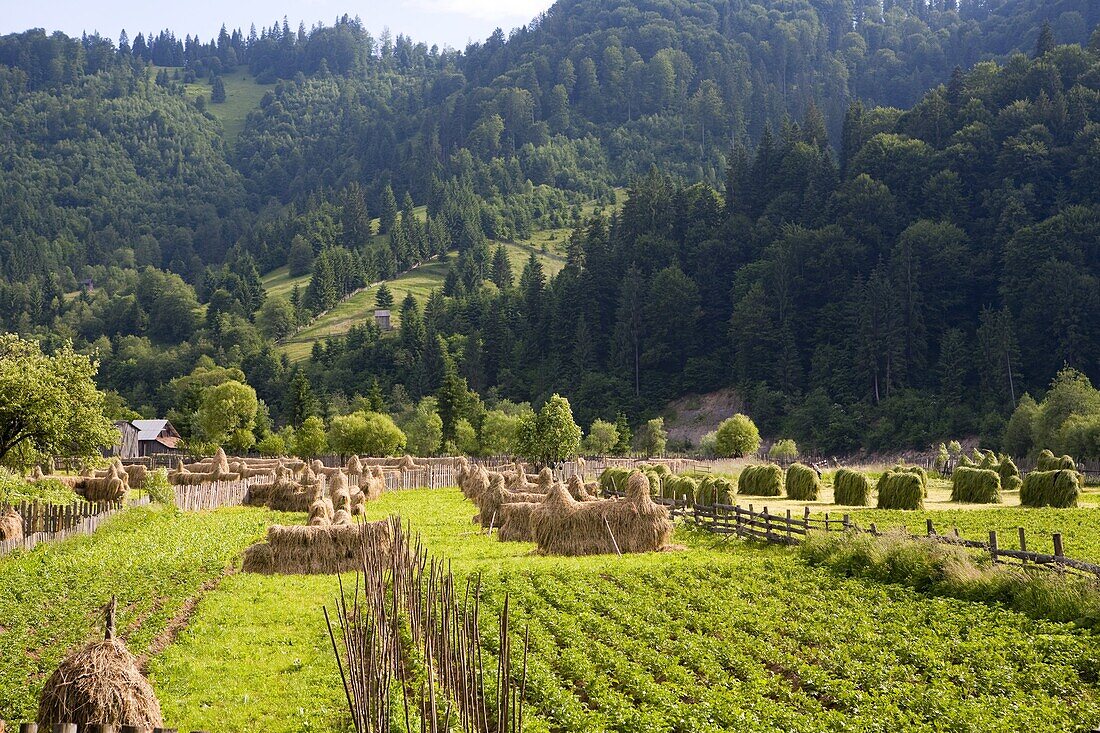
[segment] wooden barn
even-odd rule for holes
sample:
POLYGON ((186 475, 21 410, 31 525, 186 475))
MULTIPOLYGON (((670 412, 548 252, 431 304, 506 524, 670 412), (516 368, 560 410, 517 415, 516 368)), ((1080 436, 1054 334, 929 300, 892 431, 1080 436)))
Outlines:
POLYGON ((129 421, 115 421, 115 427, 119 430, 121 437, 119 443, 114 446, 110 454, 122 458, 136 458, 154 455, 183 453, 180 434, 168 420, 150 420, 140 419, 129 421))

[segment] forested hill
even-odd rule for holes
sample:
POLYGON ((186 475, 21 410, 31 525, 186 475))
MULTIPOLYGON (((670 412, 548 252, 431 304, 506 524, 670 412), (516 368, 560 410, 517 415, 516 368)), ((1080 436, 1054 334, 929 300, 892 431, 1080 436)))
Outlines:
POLYGON ((187 434, 201 387, 229 379, 248 381, 267 405, 257 431, 344 409, 368 392, 400 412, 462 378, 486 400, 541 401, 556 391, 575 396, 578 416, 641 420, 681 393, 736 386, 768 433, 786 432, 821 450, 920 445, 946 435, 980 431, 994 441, 1024 390, 1039 393, 1065 364, 1100 378, 1097 232, 1100 10, 1092 0, 943 2, 563 0, 528 26, 458 51, 367 32, 356 18, 327 27, 224 31, 211 43, 172 34, 73 38, 36 31, 0 37, 0 326, 98 353, 118 410, 173 415, 187 434), (277 342, 370 282, 387 281, 433 258, 452 264, 430 297, 393 304, 401 329, 385 336, 368 323, 315 346, 307 364, 290 365, 277 342), (226 80, 267 89, 231 146, 211 111, 225 102, 226 80), (535 257, 518 273, 495 242, 526 241, 540 233, 566 267, 548 278, 535 257), (260 277, 283 266, 297 285, 269 297, 260 277))

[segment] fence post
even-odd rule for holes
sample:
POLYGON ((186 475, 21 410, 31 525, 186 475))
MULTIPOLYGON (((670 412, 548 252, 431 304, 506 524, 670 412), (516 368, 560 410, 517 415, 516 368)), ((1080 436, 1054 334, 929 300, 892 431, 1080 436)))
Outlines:
POLYGON ((998 555, 998 539, 996 530, 989 530, 989 548, 993 562, 996 563, 998 555))
POLYGON ((38 727, 36 723, 31 722, 29 723, 21 723, 19 727, 19 733, 37 733, 38 727))
POLYGON ((792 533, 791 519, 791 510, 788 508, 786 511, 786 530, 787 538, 789 545, 793 539, 792 533))
POLYGON ((929 517, 926 521, 927 536, 931 537, 936 534, 934 528, 933 520, 929 517))
POLYGON ((1053 541, 1055 557, 1064 557, 1064 551, 1062 537, 1062 533, 1054 533, 1052 537, 1053 541))
POLYGON ((1021 552, 1026 552, 1027 550, 1026 540, 1025 533, 1025 528, 1021 526, 1018 529, 1019 544, 1021 552))
POLYGON ((762 516, 764 521, 765 529, 765 538, 767 542, 771 542, 772 538, 771 533, 771 525, 769 517, 768 509, 765 505, 762 512, 762 516))

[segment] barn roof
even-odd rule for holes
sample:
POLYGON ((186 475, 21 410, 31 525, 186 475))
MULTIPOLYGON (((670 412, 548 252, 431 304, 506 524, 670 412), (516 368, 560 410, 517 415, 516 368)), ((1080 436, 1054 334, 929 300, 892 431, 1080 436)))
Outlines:
POLYGON ((162 419, 142 419, 140 420, 133 420, 132 423, 139 431, 138 436, 138 441, 152 440, 156 440, 167 425, 169 421, 162 419))

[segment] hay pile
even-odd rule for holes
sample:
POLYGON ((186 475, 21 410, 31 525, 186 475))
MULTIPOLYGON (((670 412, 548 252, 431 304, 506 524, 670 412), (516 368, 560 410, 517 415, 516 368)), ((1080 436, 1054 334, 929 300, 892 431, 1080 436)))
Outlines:
POLYGON ((572 497, 577 500, 582 502, 595 500, 599 498, 590 494, 586 485, 579 475, 574 474, 567 480, 566 487, 572 497))
POLYGON ((334 515, 331 526, 273 526, 268 529, 267 541, 252 546, 245 550, 242 571, 263 574, 332 574, 353 571, 361 567, 361 553, 365 542, 368 547, 378 547, 387 552, 392 539, 389 520, 354 525, 349 516, 341 517, 339 511, 334 515))
POLYGON ((926 491, 918 474, 913 472, 893 469, 883 473, 876 485, 878 496, 877 509, 896 509, 911 510, 923 508, 923 498, 926 491))
POLYGON ((1073 470, 1066 469, 1049 471, 1033 471, 1025 477, 1020 489, 1020 501, 1022 506, 1067 508, 1077 506, 1080 493, 1080 474, 1073 470))
POLYGON ((777 464, 764 464, 762 465, 751 465, 744 468, 738 478, 737 487, 737 493, 743 495, 779 497, 783 492, 783 481, 784 477, 782 469, 777 464))
POLYGON ((988 469, 964 467, 960 466, 953 471, 951 500, 960 502, 973 503, 1000 503, 1001 480, 999 475, 996 471, 988 469))
POLYGON ((245 501, 248 506, 265 506, 278 511, 291 511, 304 512, 309 511, 313 503, 322 497, 321 483, 317 481, 295 481, 287 471, 278 473, 274 482, 252 484, 249 488, 245 501))
POLYGON ((460 488, 465 496, 476 504, 480 496, 489 489, 490 481, 490 477, 488 471, 482 466, 476 466, 469 470, 460 484, 460 488))
POLYGON ((76 723, 82 731, 88 725, 136 726, 144 731, 162 727, 163 722, 159 703, 152 687, 139 670, 136 659, 121 640, 114 638, 114 599, 107 610, 108 621, 105 639, 87 645, 65 658, 47 681, 40 696, 37 721, 40 728, 46 730, 63 723, 76 723))
POLYGON ((1013 460, 1008 455, 1002 455, 995 469, 1000 476, 1001 486, 1002 490, 1008 492, 1019 490, 1022 484, 1022 479, 1018 468, 1013 460))
POLYGON ((503 504, 500 508, 501 513, 498 540, 504 542, 534 542, 531 525, 531 519, 535 510, 540 506, 542 502, 516 502, 503 504))
POLYGON ((814 469, 799 463, 793 463, 788 469, 786 475, 786 486, 787 496, 791 499, 802 501, 817 501, 822 488, 820 477, 814 469))
POLYGON ((500 525, 502 518, 501 507, 506 504, 521 502, 540 503, 546 498, 547 494, 536 492, 520 492, 510 491, 504 488, 503 477, 500 473, 495 472, 489 475, 488 487, 473 500, 480 510, 474 521, 480 523, 483 528, 488 528, 500 525))
POLYGON ((411 455, 406 454, 398 461, 397 466, 398 470, 406 471, 419 470, 421 467, 417 465, 411 455))
POLYGON ((1036 470, 1042 472, 1065 470, 1076 471, 1077 468, 1074 460, 1070 455, 1056 456, 1048 449, 1044 449, 1038 456, 1036 470))
POLYGON ((842 467, 836 473, 834 477, 834 503, 839 505, 854 506, 864 506, 868 505, 871 489, 870 481, 865 475, 842 467))
POLYGON ((10 541, 23 539, 24 535, 23 528, 24 524, 23 519, 20 514, 10 507, 0 514, 0 541, 10 541))
POLYGON ((657 551, 667 546, 673 530, 668 510, 652 501, 648 479, 641 471, 633 473, 627 483, 625 499, 609 499, 587 502, 576 502, 562 484, 555 485, 542 503, 532 511, 530 521, 533 538, 542 554, 577 556, 594 554, 629 553, 657 551))
POLYGON ((364 501, 373 501, 379 499, 385 490, 385 479, 383 471, 380 467, 375 466, 363 471, 360 475, 358 488, 363 497, 364 501))
POLYGON ((124 498, 129 488, 129 476, 119 463, 112 463, 106 471, 103 476, 86 477, 74 487, 75 491, 89 501, 116 501, 124 498))
POLYGON ((625 492, 627 482, 631 474, 629 470, 623 468, 609 467, 602 472, 598 481, 602 494, 606 496, 615 493, 621 493, 625 492))
POLYGON ((736 491, 735 483, 729 479, 718 476, 706 476, 699 483, 693 499, 695 504, 701 506, 714 506, 715 504, 732 505, 736 491))
POLYGON ((169 482, 173 485, 198 485, 222 481, 235 481, 241 479, 241 474, 235 472, 230 469, 228 459, 223 449, 219 448, 213 458, 209 460, 186 465, 179 463, 176 470, 169 472, 169 482))
POLYGON ((911 466, 897 465, 890 469, 894 472, 910 473, 918 477, 921 485, 922 493, 922 497, 928 497, 928 489, 927 472, 922 467, 913 465, 911 466))

